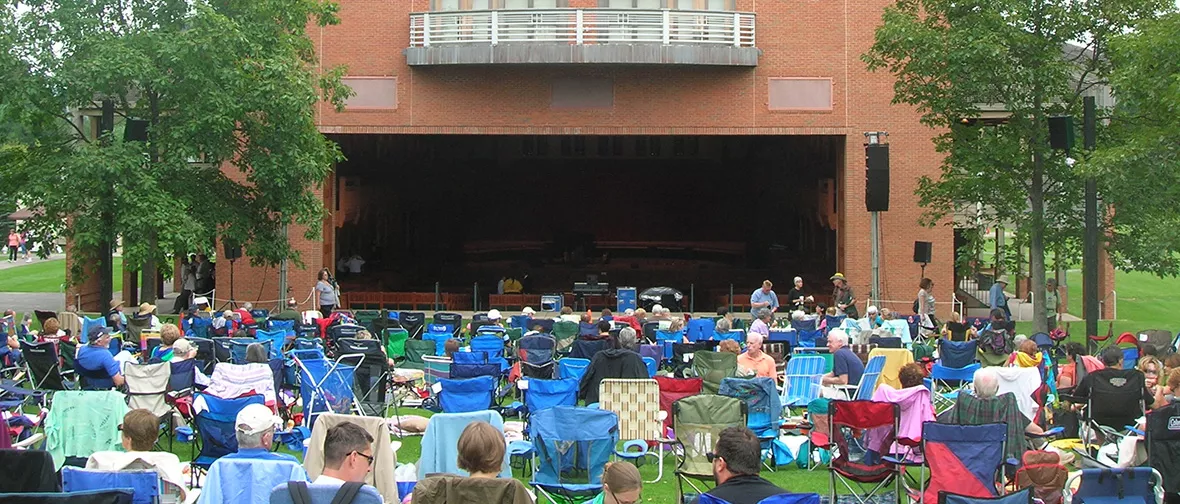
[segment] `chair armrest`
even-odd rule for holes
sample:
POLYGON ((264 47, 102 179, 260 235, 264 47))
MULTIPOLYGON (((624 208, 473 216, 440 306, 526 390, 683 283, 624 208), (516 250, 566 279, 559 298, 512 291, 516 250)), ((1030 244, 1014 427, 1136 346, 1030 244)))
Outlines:
POLYGON ((1145 432, 1136 428, 1131 426, 1126 426, 1127 430, 1134 434, 1138 436, 1145 436, 1145 432))
POLYGON ((31 435, 27 438, 18 442, 11 443, 13 448, 22 449, 27 449, 45 438, 45 433, 36 433, 31 435))
POLYGON ((921 445, 920 439, 901 438, 897 438, 896 441, 899 445, 910 447, 917 447, 921 445))
POLYGON ((1055 426, 1039 434, 1025 433, 1025 438, 1037 439, 1055 436, 1062 434, 1064 431, 1064 427, 1059 426, 1055 426))
POLYGON ((925 465, 925 463, 908 461, 903 458, 899 458, 892 456, 883 456, 882 460, 891 464, 909 467, 920 467, 925 465))

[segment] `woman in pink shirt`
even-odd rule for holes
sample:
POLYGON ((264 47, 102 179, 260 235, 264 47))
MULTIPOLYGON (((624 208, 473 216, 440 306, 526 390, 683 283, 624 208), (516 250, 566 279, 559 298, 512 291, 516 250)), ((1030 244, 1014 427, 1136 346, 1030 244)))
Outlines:
POLYGON ((9 254, 9 262, 13 262, 17 260, 18 254, 18 249, 20 245, 21 238, 19 233, 14 228, 9 232, 7 243, 9 254))

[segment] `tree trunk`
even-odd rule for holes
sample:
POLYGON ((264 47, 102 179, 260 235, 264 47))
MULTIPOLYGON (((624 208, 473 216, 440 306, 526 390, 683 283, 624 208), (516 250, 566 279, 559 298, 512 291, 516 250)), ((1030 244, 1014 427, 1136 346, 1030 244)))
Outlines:
POLYGON ((1038 83, 1034 89, 1033 104, 1034 117, 1031 144, 1033 152, 1033 168, 1030 180, 1029 197, 1031 216, 1029 235, 1030 260, 1029 265, 1030 290, 1033 302, 1032 325, 1034 334, 1048 331, 1045 300, 1046 291, 1045 284, 1045 260, 1044 177, 1045 133, 1047 125, 1043 109, 1043 91, 1038 83))
MULTIPOLYGON (((158 250, 158 241, 154 231, 149 239, 148 253, 140 268, 142 276, 140 284, 140 301, 155 304, 160 295, 157 291, 158 281, 158 268, 156 262, 158 250)), ((148 91, 150 114, 150 125, 148 129, 149 169, 154 169, 159 161, 159 150, 155 138, 154 131, 159 119, 159 95, 152 90, 148 91)))

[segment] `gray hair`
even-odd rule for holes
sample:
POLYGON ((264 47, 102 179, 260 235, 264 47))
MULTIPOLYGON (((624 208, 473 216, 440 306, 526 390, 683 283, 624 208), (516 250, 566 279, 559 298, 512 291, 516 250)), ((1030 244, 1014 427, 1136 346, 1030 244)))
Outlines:
POLYGON ((619 347, 625 349, 634 350, 636 345, 637 335, 634 329, 630 327, 625 327, 619 331, 618 340, 619 347))
POLYGON ((256 448, 263 447, 263 439, 267 434, 271 434, 273 437, 274 430, 273 426, 263 431, 253 434, 249 434, 239 431, 235 431, 236 437, 238 443, 239 449, 256 448))
POLYGON ((246 363, 267 363, 269 360, 269 356, 265 347, 259 343, 252 343, 247 346, 246 357, 246 363))
POLYGON ((797 321, 801 321, 805 318, 806 314, 801 310, 796 310, 791 313, 791 319, 797 321))
POLYGON ((242 309, 248 312, 252 310, 253 306, 251 302, 245 302, 242 307, 242 309))
POLYGON ((723 317, 716 321, 715 326, 715 332, 723 334, 731 331, 732 325, 730 321, 723 317))
POLYGON ((747 345, 758 343, 762 343, 764 339, 763 335, 760 333, 751 331, 747 333, 746 337, 746 341, 747 345))
POLYGON ((973 384, 976 396, 980 398, 991 398, 997 395, 999 388, 999 379, 995 370, 989 367, 985 367, 975 371, 973 379, 973 384))
POLYGON ((769 318, 771 315, 771 311, 767 308, 759 308, 755 313, 756 318, 760 319, 769 318))
POLYGON ((841 329, 837 328, 829 331, 827 338, 830 341, 835 341, 840 343, 840 346, 847 346, 849 339, 847 333, 841 329))

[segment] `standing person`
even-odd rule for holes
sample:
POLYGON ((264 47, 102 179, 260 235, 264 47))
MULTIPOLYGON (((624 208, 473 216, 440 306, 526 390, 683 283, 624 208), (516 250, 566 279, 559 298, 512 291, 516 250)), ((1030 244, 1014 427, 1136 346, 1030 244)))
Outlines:
POLYGON ((855 305, 855 296, 845 277, 842 273, 837 272, 830 278, 834 287, 832 298, 838 313, 844 313, 848 318, 855 319, 859 319, 859 312, 855 305))
POLYGON ((916 303, 918 307, 917 314, 919 316, 920 334, 925 337, 938 330, 939 324, 935 315, 935 299, 932 293, 934 282, 929 278, 922 278, 919 284, 919 289, 917 296, 916 303))
POLYGON ((173 313, 181 313, 189 308, 193 293, 196 287, 195 280, 195 271, 194 266, 195 256, 185 257, 182 254, 181 263, 178 271, 181 281, 181 291, 174 302, 173 313))
POLYGON ((807 295, 804 286, 803 279, 797 275, 793 280, 793 286, 788 293, 788 297, 794 309, 803 309, 807 301, 814 301, 813 297, 807 295))
POLYGON ((27 233, 20 233, 20 253, 24 256, 25 262, 31 262, 30 252, 29 254, 28 238, 27 233))
POLYGON ((1003 311, 1007 319, 1011 319, 1011 312, 1008 303, 1008 299, 1004 291, 1008 284, 1008 279, 1007 275, 1000 275, 994 282, 989 291, 989 306, 992 311, 999 309, 1003 311))
POLYGON ((319 309, 321 314, 326 317, 332 312, 337 303, 336 291, 330 276, 328 269, 324 268, 319 272, 316 285, 313 287, 312 294, 318 301, 319 309))
MULTIPOLYGON (((732 504, 755 504, 769 497, 788 492, 759 476, 762 460, 761 441, 751 430, 744 426, 727 427, 719 433, 714 449, 706 455, 711 463, 716 486, 705 493, 732 504)), ((695 504, 699 502, 698 497, 691 502, 695 504)))
POLYGON ((770 280, 764 280, 762 284, 761 288, 755 290, 751 295, 751 314, 755 315, 757 310, 761 308, 766 308, 770 312, 772 316, 779 306, 778 298, 772 289, 773 285, 770 280))
POLYGON ((7 243, 9 255, 8 261, 12 262, 16 261, 20 242, 20 236, 15 227, 9 232, 7 243))
POLYGON ((195 280, 197 293, 201 295, 207 295, 213 290, 212 279, 212 266, 205 254, 197 254, 197 262, 195 266, 195 280))
POLYGON ((588 503, 591 504, 634 504, 640 502, 642 489, 642 480, 637 468, 630 463, 619 461, 606 463, 602 477, 603 491, 588 503))
POLYGON ((1046 280, 1046 294, 1045 301, 1047 321, 1047 331, 1053 331, 1057 326, 1059 314, 1060 302, 1060 297, 1057 282, 1055 278, 1050 278, 1046 280))

